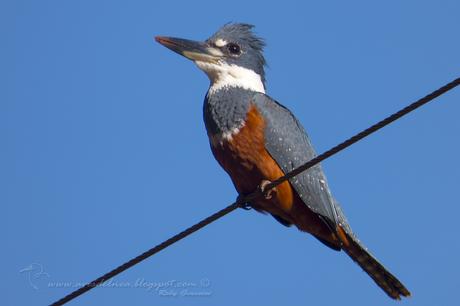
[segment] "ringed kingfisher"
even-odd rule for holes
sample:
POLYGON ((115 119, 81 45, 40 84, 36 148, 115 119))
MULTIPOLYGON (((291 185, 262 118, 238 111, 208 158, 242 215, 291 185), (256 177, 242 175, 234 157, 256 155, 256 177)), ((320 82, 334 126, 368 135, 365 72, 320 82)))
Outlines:
MULTIPOLYGON (((231 178, 236 189, 241 196, 261 189, 269 183, 314 158, 316 154, 308 136, 301 124, 289 110, 266 94, 264 67, 266 63, 263 53, 265 41, 254 34, 252 25, 240 23, 230 23, 225 25, 204 42, 195 41, 172 37, 155 36, 156 41, 175 52, 193 61, 210 78, 210 86, 205 97, 203 109, 204 120, 212 152, 218 162, 231 178)), ((266 196, 249 203, 251 207, 260 212, 269 213, 284 226, 294 225, 300 230, 311 234, 324 244, 336 251, 344 250, 392 299, 411 296, 406 287, 375 258, 359 240, 353 232, 340 206, 331 193, 326 178, 320 165, 316 165, 308 170, 266 192, 266 196)))

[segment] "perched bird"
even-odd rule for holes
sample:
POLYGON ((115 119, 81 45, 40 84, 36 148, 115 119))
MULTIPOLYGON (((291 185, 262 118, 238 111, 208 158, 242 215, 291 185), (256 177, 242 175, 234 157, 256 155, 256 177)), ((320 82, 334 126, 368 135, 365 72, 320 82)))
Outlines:
MULTIPOLYGON (((301 124, 287 108, 265 94, 265 59, 263 53, 264 41, 253 33, 251 24, 231 23, 225 25, 204 42, 193 41, 174 37, 155 37, 157 42, 195 62, 198 67, 206 73, 210 80, 210 85, 205 98, 203 110, 204 120, 212 151, 217 161, 230 176, 239 194, 244 195, 263 188, 267 183, 280 177, 316 156, 310 140, 301 124)), ((332 195, 321 167, 318 165, 277 186, 263 197, 249 204, 258 211, 270 213, 277 221, 286 226, 294 225, 300 230, 311 234, 327 246, 338 251, 343 250, 394 300, 411 294, 403 284, 393 275, 369 252, 352 231, 338 203, 332 195)))

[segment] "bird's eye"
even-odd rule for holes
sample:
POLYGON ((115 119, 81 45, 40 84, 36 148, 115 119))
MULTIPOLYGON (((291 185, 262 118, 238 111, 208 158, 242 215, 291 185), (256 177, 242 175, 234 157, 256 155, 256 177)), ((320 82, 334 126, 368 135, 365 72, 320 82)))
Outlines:
POLYGON ((241 49, 240 46, 234 43, 229 43, 227 46, 228 51, 233 55, 238 55, 241 53, 241 49))

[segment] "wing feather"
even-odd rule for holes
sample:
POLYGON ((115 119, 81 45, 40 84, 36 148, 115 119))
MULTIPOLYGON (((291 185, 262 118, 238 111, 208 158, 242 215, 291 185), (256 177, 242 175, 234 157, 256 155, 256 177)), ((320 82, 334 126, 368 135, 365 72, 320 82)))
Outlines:
MULTIPOLYGON (((266 123, 265 134, 265 141, 266 147, 269 153, 275 160, 284 172, 286 173, 300 166, 315 157, 316 153, 305 130, 300 123, 288 109, 266 95, 258 92, 254 97, 254 103, 259 111, 264 117, 266 123)), ((336 225, 340 223, 344 225, 348 229, 349 227, 340 207, 333 197, 328 186, 326 178, 320 165, 317 165, 291 179, 290 183, 303 201, 312 211, 323 217, 328 225, 335 231, 336 225)))

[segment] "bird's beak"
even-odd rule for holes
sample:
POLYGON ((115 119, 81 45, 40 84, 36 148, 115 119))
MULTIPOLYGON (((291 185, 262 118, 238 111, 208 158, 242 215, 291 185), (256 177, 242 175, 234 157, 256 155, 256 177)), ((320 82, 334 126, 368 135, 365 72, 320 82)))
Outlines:
POLYGON ((215 63, 223 56, 223 53, 218 49, 210 46, 204 42, 194 41, 185 39, 170 37, 155 36, 155 40, 159 43, 173 51, 191 60, 195 61, 199 61, 215 63))

